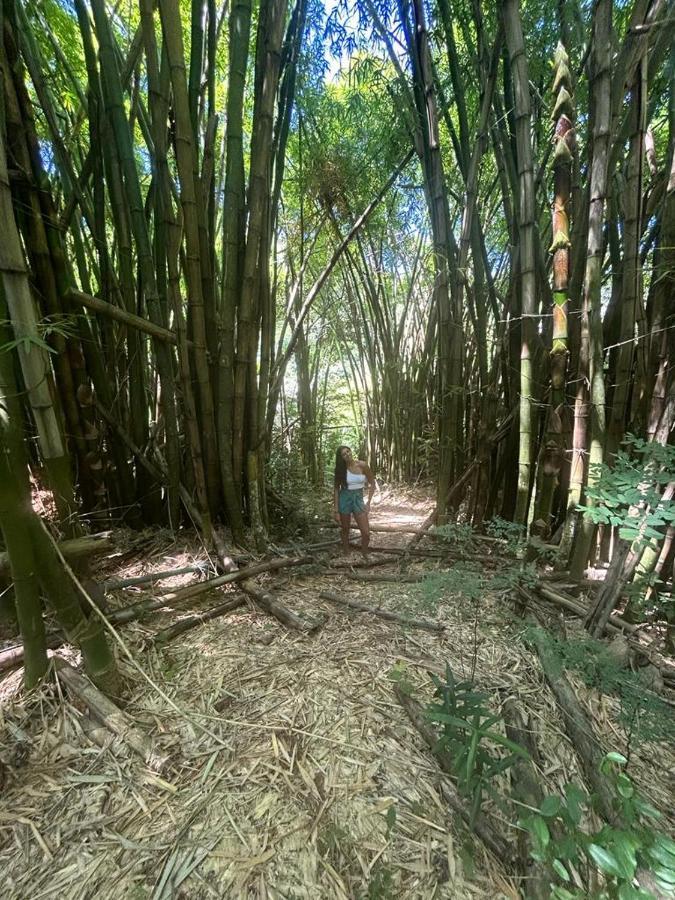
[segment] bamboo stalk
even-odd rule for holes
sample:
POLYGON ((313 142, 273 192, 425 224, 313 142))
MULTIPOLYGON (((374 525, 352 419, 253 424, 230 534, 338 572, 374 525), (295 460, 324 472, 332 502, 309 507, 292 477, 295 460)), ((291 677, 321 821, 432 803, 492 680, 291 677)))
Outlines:
MULTIPOLYGON (((113 547, 112 532, 108 531, 84 536, 63 541, 59 543, 59 549, 68 561, 72 563, 95 554, 109 552, 113 547)), ((0 552, 0 579, 8 573, 9 567, 9 559, 6 552, 0 552)))
POLYGON ((78 290, 72 289, 65 294, 65 299, 75 305, 81 305, 85 307, 159 340, 173 345, 177 345, 177 337, 175 333, 149 320, 136 315, 99 298, 78 290))
POLYGON ((334 603, 345 606, 358 611, 367 613, 390 621, 394 621, 408 626, 436 632, 440 632, 444 630, 444 626, 442 624, 414 618, 379 608, 374 608, 328 591, 321 591, 319 596, 334 603))
POLYGON ((585 778, 596 797, 599 809, 603 817, 612 824, 617 822, 612 793, 605 778, 601 775, 600 764, 604 755, 603 749, 596 736, 590 718, 584 710, 574 690, 564 674, 560 660, 541 632, 535 631, 532 639, 538 655, 545 677, 562 713, 563 723, 575 751, 581 763, 585 778))
POLYGON ((202 624, 224 615, 244 605, 244 599, 239 597, 229 600, 203 613, 187 617, 160 631, 155 634, 152 640, 155 645, 163 645, 174 639, 178 636, 202 624))
POLYGON ((101 588, 105 591, 117 590, 132 586, 136 586, 185 574, 191 574, 196 573, 203 574, 209 563, 205 562, 201 564, 156 572, 124 579, 109 579, 101 583, 101 588))
POLYGON ((259 591, 254 587, 253 583, 244 581, 241 586, 242 590, 248 595, 264 610, 288 627, 304 633, 311 633, 320 627, 321 622, 311 622, 303 618, 280 602, 276 597, 269 593, 259 591))
POLYGON ((86 678, 61 658, 55 656, 54 661, 57 674, 71 693, 87 706, 95 720, 99 722, 119 737, 136 753, 140 756, 153 771, 160 772, 165 769, 168 763, 168 757, 157 751, 149 738, 135 726, 132 720, 86 678))
MULTIPOLYGON (((112 613, 107 618, 112 625, 122 625, 139 619, 149 613, 167 606, 174 607, 185 601, 222 585, 241 581, 269 571, 310 561, 311 557, 298 557, 272 560, 264 563, 256 564, 235 572, 189 586, 179 591, 156 598, 146 598, 130 606, 112 613)), ((0 672, 16 667, 24 661, 23 647, 13 647, 0 652, 0 672)), ((65 643, 67 638, 60 633, 47 635, 47 647, 53 649, 65 643)))

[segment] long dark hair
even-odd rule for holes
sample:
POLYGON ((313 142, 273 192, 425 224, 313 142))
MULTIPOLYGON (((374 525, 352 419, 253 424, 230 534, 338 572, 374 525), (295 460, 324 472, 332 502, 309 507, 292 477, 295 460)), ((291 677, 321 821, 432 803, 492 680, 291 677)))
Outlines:
POLYGON ((351 449, 346 445, 342 445, 337 448, 336 453, 334 479, 334 483, 335 487, 345 489, 347 488, 347 466, 345 461, 342 456, 342 451, 345 449, 351 449))

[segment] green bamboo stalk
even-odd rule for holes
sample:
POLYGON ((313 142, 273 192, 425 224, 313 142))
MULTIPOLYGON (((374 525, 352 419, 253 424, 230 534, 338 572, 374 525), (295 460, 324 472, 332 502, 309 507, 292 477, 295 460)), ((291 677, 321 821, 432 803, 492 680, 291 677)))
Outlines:
POLYGON ((534 517, 536 522, 541 523, 545 534, 550 534, 553 497, 560 473, 564 451, 563 438, 565 407, 567 363, 569 355, 567 326, 570 252, 571 245, 569 216, 574 138, 574 110, 572 98, 572 85, 568 54, 560 41, 554 56, 555 71, 553 87, 554 105, 552 116, 555 123, 553 173, 553 187, 552 244, 549 250, 553 255, 553 324, 550 355, 551 375, 551 397, 547 423, 547 432, 540 460, 541 478, 534 517))
MULTIPOLYGON (((52 379, 50 362, 38 329, 38 322, 13 209, 8 175, 4 123, 4 119, 0 124, 0 227, 3 239, 0 243, 0 274, 15 338, 25 386, 38 434, 40 448, 50 486, 53 492, 60 519, 66 528, 71 528, 76 508, 70 470, 70 464, 62 434, 60 418, 52 399, 50 384, 52 379)), ((0 73, 7 84, 10 77, 6 64, 6 56, 0 46, 0 73)))
MULTIPOLYGON (((281 46, 287 6, 286 0, 269 0, 260 11, 256 44, 256 89, 255 93, 248 194, 248 224, 238 311, 233 416, 233 466, 236 479, 246 463, 247 470, 259 472, 259 466, 252 467, 248 454, 257 449, 259 440, 257 356, 260 312, 258 301, 262 266, 269 267, 268 244, 263 235, 270 196, 269 173, 273 133, 273 118, 279 78, 281 46)), ((251 496, 258 491, 258 485, 248 482, 249 513, 261 510, 261 498, 251 496)), ((253 523, 254 530, 261 531, 263 525, 259 523, 253 523)))
MULTIPOLYGON (((593 148, 590 182, 589 225, 585 276, 583 317, 589 334, 590 426, 590 447, 587 486, 596 485, 599 478, 605 440, 605 388, 603 370, 603 352, 601 306, 601 275, 603 252, 603 223, 607 191, 610 130, 611 40, 612 0, 598 0, 594 12, 593 35, 594 79, 592 84, 594 117, 592 136, 593 148)), ((581 578, 587 563, 595 530, 593 523, 583 518, 576 538, 570 563, 570 574, 575 578, 581 578)))
POLYGON ((219 321, 218 397, 217 420, 221 482, 227 514, 235 540, 239 543, 243 540, 242 493, 241 470, 234 467, 232 422, 234 402, 235 327, 241 267, 245 242, 245 180, 243 146, 243 105, 250 36, 251 0, 234 0, 229 17, 229 43, 230 49, 226 119, 226 161, 222 244, 223 274, 219 321))
POLYGON ((534 335, 534 319, 537 311, 534 248, 535 206, 531 132, 531 110, 528 68, 521 22, 517 0, 505 0, 503 7, 504 28, 512 72, 515 97, 515 125, 518 165, 520 205, 519 214, 519 268, 521 303, 521 327, 518 488, 514 520, 523 526, 527 524, 533 461, 532 456, 532 354, 534 335))
POLYGON ((38 586, 35 574, 37 567, 26 522, 26 512, 30 509, 28 476, 21 430, 22 414, 19 401, 19 393, 14 374, 12 353, 6 349, 12 335, 5 324, 8 313, 3 285, 0 281, 0 527, 9 556, 17 616, 25 652, 25 685, 32 688, 44 675, 48 666, 45 632, 38 586))
MULTIPOLYGON (((204 32, 205 0, 191 0, 190 51, 190 59, 188 95, 189 117, 192 128, 194 146, 199 147, 199 106, 203 66, 204 46, 204 32)), ((181 42, 182 40, 182 24, 179 16, 175 22, 177 28, 181 29, 181 42)))
POLYGON ((642 357, 634 340, 636 324, 643 319, 643 283, 640 256, 640 240, 642 232, 643 167, 647 106, 646 57, 644 57, 631 91, 631 132, 629 144, 626 185, 621 197, 625 214, 623 231, 624 247, 622 267, 620 330, 613 391, 607 432, 606 453, 608 461, 612 460, 630 423, 631 393, 638 394, 643 381, 639 372, 633 373, 635 360, 642 357))

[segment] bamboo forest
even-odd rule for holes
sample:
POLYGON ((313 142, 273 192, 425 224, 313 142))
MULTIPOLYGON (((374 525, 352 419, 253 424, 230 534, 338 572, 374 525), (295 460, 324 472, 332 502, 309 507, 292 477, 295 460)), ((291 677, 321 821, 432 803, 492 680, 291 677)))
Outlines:
POLYGON ((4 900, 207 900, 212 897, 269 900, 666 900, 675 894, 675 0, 364 0, 0 0, 0 897, 4 900))

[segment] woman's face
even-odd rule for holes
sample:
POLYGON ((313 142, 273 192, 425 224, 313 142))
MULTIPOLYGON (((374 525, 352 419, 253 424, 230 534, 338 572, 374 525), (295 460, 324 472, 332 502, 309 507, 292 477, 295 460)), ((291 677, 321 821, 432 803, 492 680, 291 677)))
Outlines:
POLYGON ((351 449, 346 447, 341 450, 341 456, 344 461, 347 465, 351 462, 353 458, 351 449))

